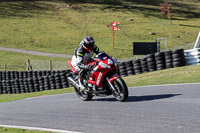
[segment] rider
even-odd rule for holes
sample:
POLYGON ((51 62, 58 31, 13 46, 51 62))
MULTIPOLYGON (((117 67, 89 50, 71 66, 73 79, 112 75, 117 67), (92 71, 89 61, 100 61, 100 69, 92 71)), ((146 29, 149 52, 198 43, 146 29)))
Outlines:
POLYGON ((85 36, 81 42, 80 43, 78 47, 75 51, 75 55, 73 55, 72 60, 72 64, 74 68, 78 73, 79 71, 79 84, 81 89, 85 89, 85 88, 82 84, 80 80, 82 79, 82 76, 84 73, 85 72, 91 69, 92 69, 93 66, 91 65, 87 65, 87 63, 92 59, 90 58, 94 55, 92 54, 95 53, 97 54, 101 52, 97 46, 96 47, 95 42, 92 36, 85 36))

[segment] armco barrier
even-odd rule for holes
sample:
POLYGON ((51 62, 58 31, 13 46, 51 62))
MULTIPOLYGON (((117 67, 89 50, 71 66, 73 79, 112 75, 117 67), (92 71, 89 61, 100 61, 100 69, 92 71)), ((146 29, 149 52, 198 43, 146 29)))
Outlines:
POLYGON ((192 49, 184 51, 186 61, 186 65, 196 65, 200 64, 200 48, 196 49, 192 49))

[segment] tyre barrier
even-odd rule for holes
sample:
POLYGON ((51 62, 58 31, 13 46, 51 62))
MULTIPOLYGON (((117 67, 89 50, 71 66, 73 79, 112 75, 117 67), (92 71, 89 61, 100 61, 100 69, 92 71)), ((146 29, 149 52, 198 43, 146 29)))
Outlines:
POLYGON ((147 57, 147 64, 149 72, 156 71, 157 67, 156 66, 156 62, 155 55, 153 54, 148 54, 147 57))
POLYGON ((143 73, 141 64, 141 60, 139 59, 132 61, 133 63, 133 67, 136 75, 143 73))
POLYGON ((15 71, 0 71, 0 94, 15 94, 26 93, 42 91, 47 90, 57 89, 61 89, 69 87, 69 83, 67 78, 67 74, 71 72, 71 70, 62 70, 58 71, 19 71, 21 72, 15 71))
MULTIPOLYGON (((28 93, 49 90, 67 88, 73 85, 68 81, 67 77, 72 76, 77 76, 73 74, 75 73, 71 73, 71 70, 61 70, 57 71, 4 71, 0 71, 0 94, 13 94, 28 93)), ((188 65, 191 65, 200 64, 200 49, 194 49, 185 51, 185 53, 183 49, 179 49, 171 51, 160 52, 153 54, 148 54, 145 58, 123 62, 119 62, 118 65, 118 73, 123 77, 127 76, 134 75, 160 70, 188 65)))
POLYGON ((125 63, 126 69, 128 76, 130 75, 134 75, 135 74, 133 62, 132 61, 128 61, 126 62, 125 63))
POLYGON ((159 70, 166 69, 166 65, 165 61, 166 63, 165 58, 165 53, 163 52, 159 52, 154 54, 155 56, 156 66, 157 70, 159 70))
MULTIPOLYGON (((171 68, 184 66, 186 65, 186 61, 184 51, 184 49, 177 49, 177 50, 161 52, 159 52, 152 54, 148 54, 145 58, 141 59, 133 60, 132 61, 120 62, 118 63, 119 69, 119 74, 123 77, 131 75, 136 75, 138 74, 150 72, 160 70, 171 68)), ((196 58, 192 60, 199 61, 200 61, 200 58, 196 59, 196 58)), ((198 57, 200 57, 200 48, 198 52, 198 57)), ((197 56, 196 54, 195 57, 197 56)))
POLYGON ((119 70, 119 74, 123 77, 128 76, 128 75, 125 62, 119 62, 118 67, 119 70))
POLYGON ((141 64, 142 72, 144 73, 149 72, 147 60, 147 58, 143 58, 142 60, 141 58, 141 64))
POLYGON ((187 65, 186 64, 186 62, 184 54, 184 49, 176 49, 178 50, 173 50, 172 52, 173 62, 173 66, 175 67, 179 67, 187 65))
POLYGON ((196 49, 194 49, 186 50, 184 53, 185 58, 186 62, 186 65, 199 65, 200 63, 200 48, 196 49))
POLYGON ((173 60, 172 51, 166 51, 165 53, 164 51, 165 59, 165 63, 166 69, 171 68, 173 68, 173 60))

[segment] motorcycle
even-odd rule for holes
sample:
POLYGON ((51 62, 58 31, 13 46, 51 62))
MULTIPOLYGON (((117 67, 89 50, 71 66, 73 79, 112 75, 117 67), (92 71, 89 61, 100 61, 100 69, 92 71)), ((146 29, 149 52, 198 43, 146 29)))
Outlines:
POLYGON ((77 95, 81 100, 86 101, 92 100, 93 96, 106 96, 113 95, 115 99, 122 102, 127 100, 128 96, 128 89, 126 84, 122 78, 117 73, 118 68, 117 65, 117 59, 114 58, 108 55, 104 52, 102 52, 98 54, 87 64, 93 66, 93 68, 85 73, 82 77, 82 79, 78 78, 81 76, 79 74, 83 72, 76 72, 74 68, 71 63, 71 60, 69 61, 68 62, 71 67, 73 75, 71 73, 69 77, 68 75, 68 80, 71 82, 74 87, 75 91, 77 95), (81 82, 85 89, 81 89, 81 87, 80 82, 81 82), (101 88, 101 90, 98 89, 101 88))

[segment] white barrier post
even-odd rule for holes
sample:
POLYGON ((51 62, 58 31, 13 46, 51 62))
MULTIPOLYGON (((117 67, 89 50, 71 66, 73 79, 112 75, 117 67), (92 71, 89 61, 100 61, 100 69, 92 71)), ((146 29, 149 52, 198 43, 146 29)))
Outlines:
POLYGON ((199 32, 196 42, 193 49, 198 48, 200 48, 200 32, 199 32))

